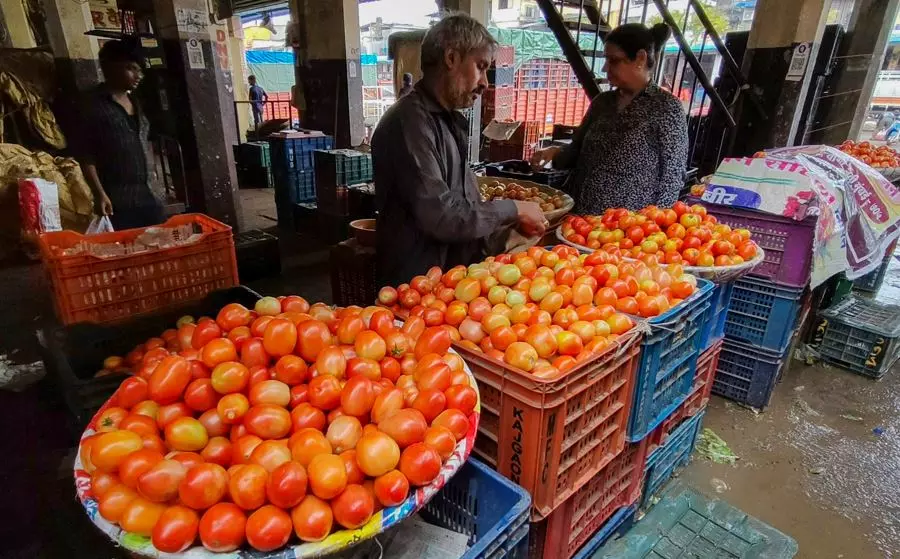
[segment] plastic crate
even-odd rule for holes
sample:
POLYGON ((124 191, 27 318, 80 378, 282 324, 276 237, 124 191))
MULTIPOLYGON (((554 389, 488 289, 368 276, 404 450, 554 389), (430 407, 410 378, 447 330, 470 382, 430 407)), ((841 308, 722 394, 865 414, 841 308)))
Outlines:
POLYGON ((479 384, 482 410, 475 452, 504 475, 525 488, 533 497, 533 519, 545 517, 589 481, 625 448, 625 431, 632 398, 634 377, 639 356, 641 335, 635 330, 622 336, 603 353, 574 368, 559 379, 547 380, 513 369, 501 362, 455 344, 455 348, 468 364, 479 384))
POLYGON ((355 239, 350 239, 339 243, 331 248, 329 261, 331 273, 332 296, 335 304, 341 306, 358 305, 363 307, 372 305, 376 299, 379 286, 378 281, 376 252, 374 248, 359 245, 355 239))
POLYGON ((821 320, 817 330, 823 333, 817 347, 819 353, 826 361, 860 374, 878 379, 885 374, 900 357, 900 306, 895 306, 851 295, 822 313, 821 320))
POLYGON ((722 501, 707 498, 680 482, 675 482, 661 496, 660 502, 653 508, 622 537, 607 543, 593 555, 593 559, 643 559, 672 558, 714 559, 791 559, 799 549, 793 539, 722 501))
POLYGON ((596 551, 614 536, 619 536, 623 535, 633 526, 636 512, 637 512, 637 504, 629 507, 620 509, 610 518, 578 552, 572 559, 590 559, 596 551))
POLYGON ((498 45, 495 50, 494 57, 494 66, 500 67, 513 66, 515 61, 515 47, 510 45, 498 45))
POLYGON ((896 240, 891 246, 886 253, 887 255, 879 268, 867 274, 852 281, 852 288, 857 291, 868 293, 874 293, 878 292, 884 280, 891 263, 893 256, 894 249, 896 248, 896 240))
POLYGON ((581 547, 595 536, 618 511, 626 511, 639 500, 646 456, 646 443, 628 444, 620 454, 596 474, 582 487, 544 519, 531 525, 529 557, 537 558, 569 559, 575 555, 581 547))
POLYGON ((316 188, 316 176, 313 170, 297 170, 284 173, 279 171, 273 173, 276 202, 282 201, 288 204, 315 202, 317 193, 316 188))
POLYGON ((97 378, 93 377, 102 367, 103 359, 115 355, 124 356, 136 346, 174 326, 179 317, 189 315, 198 318, 203 315, 215 316, 222 307, 231 302, 237 302, 251 308, 261 296, 243 285, 209 293, 202 299, 181 306, 113 325, 105 325, 86 323, 48 328, 42 331, 39 340, 44 367, 72 417, 74 426, 80 431, 115 391, 124 379, 124 375, 111 375, 97 378))
POLYGON ((491 67, 488 71, 488 83, 496 87, 508 86, 511 87, 515 84, 515 68, 511 66, 505 67, 491 67))
POLYGON ((281 262, 278 238, 261 230, 249 230, 235 235, 235 247, 239 276, 242 281, 246 282, 281 274, 281 262))
POLYGON ((757 408, 763 408, 768 404, 782 367, 787 362, 788 357, 785 351, 779 352, 735 341, 726 337, 722 347, 711 393, 757 408))
POLYGON ((488 154, 488 160, 493 162, 498 161, 503 161, 513 159, 530 160, 535 150, 534 144, 529 146, 518 144, 491 140, 489 143, 488 154))
POLYGON ((274 185, 274 176, 270 168, 255 166, 253 167, 237 167, 236 172, 239 188, 244 189, 253 189, 272 188, 274 185))
POLYGON ((71 231, 61 231, 40 234, 39 241, 42 260, 51 284, 57 316, 64 325, 82 322, 111 322, 161 310, 200 298, 214 290, 238 285, 238 276, 233 235, 230 227, 203 214, 185 214, 172 217, 157 228, 181 228, 175 234, 200 234, 195 241, 182 245, 132 252, 118 256, 98 257, 88 252, 109 249, 127 249, 148 228, 139 228, 87 236, 71 231), (67 255, 64 251, 86 246, 84 253, 67 255))
POLYGON ((316 183, 324 188, 335 186, 345 186, 362 182, 371 182, 373 171, 371 154, 349 149, 340 149, 338 150, 322 150, 314 152, 315 163, 316 183))
POLYGON ((520 487, 510 482, 474 458, 470 458, 419 513, 426 521, 469 536, 468 550, 460 559, 525 559, 528 549, 530 496, 520 487))
POLYGON ((699 358, 691 392, 687 399, 648 436, 648 455, 658 447, 664 444, 674 428, 687 418, 692 417, 705 409, 708 404, 723 343, 721 338, 714 345, 702 353, 699 358))
POLYGON ((490 164, 485 167, 485 171, 487 176, 499 177, 530 181, 556 188, 560 186, 565 182, 569 175, 569 170, 555 170, 549 169, 542 171, 533 171, 529 162, 521 160, 510 160, 490 164))
POLYGON ((734 285, 733 281, 715 285, 710 301, 710 308, 701 330, 700 339, 700 347, 701 351, 707 349, 724 335, 726 318, 731 301, 734 285))
POLYGON ((314 154, 316 150, 331 150, 333 146, 333 137, 325 135, 313 135, 308 137, 294 138, 281 138, 275 137, 269 139, 269 145, 273 166, 284 171, 313 170, 315 161, 314 154))
POLYGON ((705 411, 686 419, 677 426, 673 430, 662 445, 658 447, 647 457, 644 476, 645 484, 642 494, 641 507, 646 507, 657 493, 673 475, 678 468, 687 464, 695 447, 705 413, 705 411))
POLYGON ((755 211, 714 204, 703 203, 711 214, 721 222, 735 228, 743 228, 751 230, 753 240, 766 251, 764 261, 754 268, 749 274, 769 279, 777 283, 794 287, 805 287, 809 282, 812 259, 812 249, 817 219, 814 215, 799 222, 790 218, 755 211))
POLYGON ((782 352, 787 348, 793 333, 799 313, 803 289, 783 286, 762 279, 745 277, 735 281, 724 329, 725 334, 728 338, 772 350, 782 352))
POLYGON ((642 440, 681 404, 690 393, 699 354, 701 329, 710 305, 709 301, 713 290, 713 282, 697 279, 698 290, 680 305, 661 315, 647 321, 652 332, 644 339, 635 387, 634 402, 629 423, 628 440, 632 442, 642 440))

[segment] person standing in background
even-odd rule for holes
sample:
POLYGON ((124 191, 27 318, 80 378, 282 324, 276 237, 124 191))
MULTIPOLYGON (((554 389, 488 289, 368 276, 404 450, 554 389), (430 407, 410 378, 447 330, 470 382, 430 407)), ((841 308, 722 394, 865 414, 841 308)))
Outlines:
POLYGON ((413 86, 413 77, 411 73, 404 73, 402 80, 402 86, 397 96, 398 99, 402 98, 412 90, 413 86))
POLYGON ((99 62, 105 81, 88 95, 81 112, 81 123, 75 153, 94 196, 96 214, 110 217, 115 230, 149 226, 161 223, 165 217, 163 205, 152 192, 150 184, 150 171, 149 122, 133 94, 143 76, 144 61, 138 41, 120 40, 109 40, 99 50, 99 62))
POLYGON ((248 77, 249 91, 248 97, 252 108, 255 127, 259 127, 263 120, 263 110, 268 98, 266 91, 261 87, 257 85, 255 74, 248 77))

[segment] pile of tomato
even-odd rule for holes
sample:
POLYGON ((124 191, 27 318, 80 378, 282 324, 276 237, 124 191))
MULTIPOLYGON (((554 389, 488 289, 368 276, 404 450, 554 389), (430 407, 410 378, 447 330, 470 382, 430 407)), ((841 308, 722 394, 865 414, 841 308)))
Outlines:
POLYGON ((720 267, 740 264, 753 259, 757 254, 757 246, 751 239, 751 232, 746 229, 733 229, 727 225, 718 223, 716 217, 707 213, 706 207, 700 204, 690 206, 678 200, 669 210, 651 206, 636 212, 625 209, 610 209, 600 216, 567 216, 560 228, 566 241, 593 249, 601 249, 618 255, 641 260, 649 264, 663 263, 702 267, 720 267))
POLYGON ((307 542, 321 541, 337 528, 361 528, 377 510, 402 503, 412 489, 432 482, 467 431, 478 397, 458 354, 449 351, 451 338, 447 329, 410 323, 398 328, 390 311, 380 307, 334 309, 293 296, 279 299, 265 296, 250 310, 238 304, 227 304, 215 318, 182 318, 177 326, 110 363, 131 371, 95 422, 97 432, 81 440, 80 457, 101 516, 130 533, 148 536, 158 551, 176 553, 199 543, 213 552, 230 552, 247 546, 263 552, 278 549, 296 540, 307 542))
POLYGON ((875 168, 893 168, 900 167, 900 154, 888 145, 876 146, 867 141, 857 143, 851 140, 847 140, 838 146, 839 150, 875 168))
POLYGON ((627 261, 601 250, 586 256, 565 244, 548 249, 534 247, 514 255, 502 254, 466 267, 458 266, 444 272, 438 266, 400 286, 381 288, 378 301, 406 319, 406 326, 447 328, 455 342, 469 350, 482 352, 515 368, 545 379, 560 377, 577 365, 604 351, 616 338, 634 327, 634 320, 627 315, 657 316, 691 295, 696 287, 696 279, 682 271, 680 266, 650 266, 638 261, 627 261))

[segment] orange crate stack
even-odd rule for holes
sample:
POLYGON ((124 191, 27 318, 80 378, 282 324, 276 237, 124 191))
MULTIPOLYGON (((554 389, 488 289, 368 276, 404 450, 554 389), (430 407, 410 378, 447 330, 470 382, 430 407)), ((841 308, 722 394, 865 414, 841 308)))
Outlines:
POLYGON ((547 380, 513 369, 499 361, 461 347, 456 348, 466 361, 478 382, 482 403, 482 413, 475 451, 502 474, 525 488, 532 496, 532 519, 537 520, 548 515, 593 478, 625 448, 625 437, 642 334, 633 330, 615 341, 608 350, 574 369, 559 380, 547 380))
POLYGON ((647 452, 647 439, 638 443, 628 444, 624 450, 543 521, 532 523, 529 538, 529 557, 533 559, 548 558, 569 559, 621 508, 630 506, 639 501, 641 495, 642 483, 647 452))
POLYGON ((201 214, 186 214, 173 217, 157 227, 171 228, 190 225, 194 233, 201 234, 197 240, 188 244, 130 253, 119 256, 101 257, 86 253, 66 255, 64 251, 81 247, 104 245, 126 245, 135 241, 147 228, 140 228, 88 236, 70 231, 43 233, 39 240, 42 260, 52 285, 55 307, 59 319, 64 325, 79 322, 111 322, 162 309, 200 298, 212 291, 237 285, 238 277, 233 236, 231 227, 201 214))

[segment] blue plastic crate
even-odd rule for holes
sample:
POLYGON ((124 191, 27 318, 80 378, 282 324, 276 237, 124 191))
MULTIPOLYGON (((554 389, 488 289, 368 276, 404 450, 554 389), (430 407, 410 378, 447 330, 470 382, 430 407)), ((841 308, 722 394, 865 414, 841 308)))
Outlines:
POLYGON ((645 484, 642 494, 641 508, 646 507, 652 498, 665 484, 672 476, 677 469, 687 464, 694 449, 700 432, 705 410, 684 420, 681 424, 674 428, 662 445, 658 447, 648 456, 645 466, 645 484))
POLYGON ((488 70, 488 80, 491 85, 498 86, 504 86, 513 85, 515 80, 515 68, 511 66, 506 67, 493 67, 488 70))
POLYGON ((790 341, 799 313, 804 288, 793 288, 757 278, 745 277, 735 282, 725 325, 724 333, 728 337, 741 342, 781 352, 785 350, 790 341))
POLYGON ((698 279, 698 289, 678 307, 647 321, 652 332, 644 338, 640 362, 637 373, 627 439, 630 443, 640 441, 652 431, 682 403, 690 393, 700 351, 700 333, 709 308, 714 284, 708 280, 698 279))
POLYGON ((501 558, 526 559, 528 552, 529 519, 531 500, 530 496, 524 489, 508 480, 476 459, 470 458, 447 484, 422 510, 421 515, 426 521, 469 536, 469 548, 461 559, 501 558))
POLYGON ((712 393, 758 408, 763 408, 768 404, 774 387, 780 376, 781 367, 788 361, 787 350, 779 352, 760 347, 742 343, 726 337, 722 347, 712 389, 712 393))
POLYGON ((588 559, 602 546, 614 536, 619 536, 624 534, 633 526, 635 514, 637 510, 637 505, 623 508, 616 512, 592 538, 587 542, 583 546, 572 559, 588 559))
POLYGON ((311 202, 316 200, 316 179, 314 171, 310 170, 300 170, 285 173, 277 172, 273 173, 276 202, 280 200, 290 204, 311 202))
POLYGON ((333 146, 333 138, 329 136, 313 136, 301 138, 270 138, 269 143, 273 167, 282 169, 283 171, 310 170, 314 169, 314 151, 319 150, 330 150, 333 146))
POLYGON ((724 335, 726 318, 729 308, 734 286, 733 281, 721 284, 716 284, 711 297, 709 310, 701 330, 700 339, 700 346, 702 352, 710 347, 720 338, 724 335))

